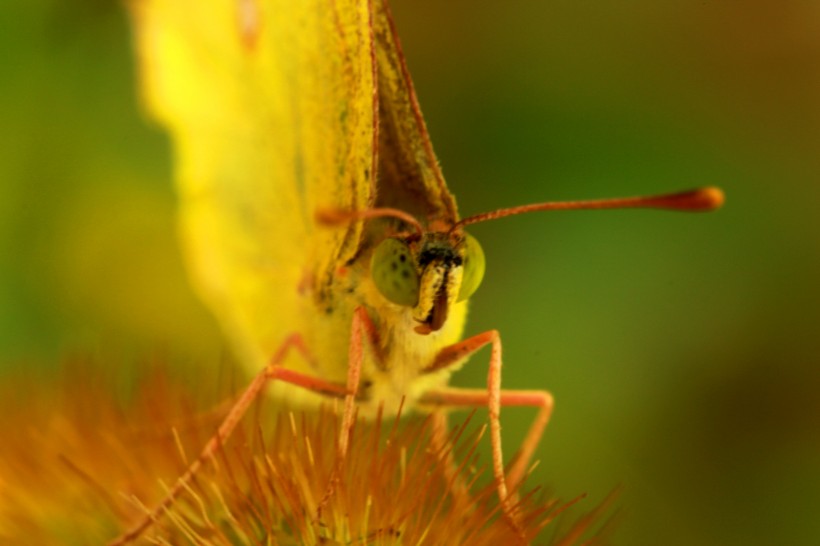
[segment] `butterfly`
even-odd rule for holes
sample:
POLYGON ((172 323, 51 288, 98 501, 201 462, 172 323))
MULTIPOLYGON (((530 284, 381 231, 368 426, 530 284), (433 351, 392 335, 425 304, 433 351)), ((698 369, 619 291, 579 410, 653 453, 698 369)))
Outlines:
POLYGON ((183 247, 196 290, 216 316, 241 361, 256 376, 205 449, 151 515, 114 542, 120 544, 136 538, 174 500, 204 461, 226 440, 248 406, 261 392, 313 406, 333 397, 345 401, 338 450, 345 457, 354 416, 397 415, 402 409, 433 413, 442 429, 446 409, 488 407, 494 479, 505 516, 516 526, 513 491, 521 482, 553 408, 552 396, 544 390, 510 391, 501 389, 502 342, 494 329, 462 340, 469 298, 480 287, 486 259, 479 243, 464 229, 474 223, 532 211, 587 208, 650 207, 684 210, 712 210, 722 203, 722 193, 714 188, 653 197, 529 205, 461 218, 434 153, 386 0, 138 0, 131 3, 144 99, 153 117, 168 129, 173 141, 183 247), (509 405, 531 406, 537 413, 513 464, 505 471, 501 440, 500 410, 509 405), (449 379, 478 349, 491 346, 487 389, 449 388, 449 379))

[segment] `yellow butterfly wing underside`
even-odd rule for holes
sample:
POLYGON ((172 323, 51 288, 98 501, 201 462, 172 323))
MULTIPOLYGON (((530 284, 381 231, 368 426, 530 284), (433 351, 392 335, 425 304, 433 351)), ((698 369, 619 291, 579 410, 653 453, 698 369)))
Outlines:
MULTIPOLYGON (((316 224, 315 213, 321 209, 361 210, 375 206, 399 207, 425 222, 439 220, 451 223, 457 219, 455 202, 443 181, 419 110, 386 2, 361 0, 137 0, 131 5, 145 99, 151 113, 172 133, 183 245, 196 290, 215 314, 242 361, 253 373, 260 371, 289 334, 302 333, 316 361, 313 365, 292 354, 284 365, 329 380, 344 382, 352 313, 357 303, 340 285, 337 274, 374 240, 359 222, 332 228, 316 224)), ((466 304, 451 311, 450 326, 437 345, 456 342, 464 323, 466 304)), ((280 386, 282 393, 293 394, 294 386, 280 386)))

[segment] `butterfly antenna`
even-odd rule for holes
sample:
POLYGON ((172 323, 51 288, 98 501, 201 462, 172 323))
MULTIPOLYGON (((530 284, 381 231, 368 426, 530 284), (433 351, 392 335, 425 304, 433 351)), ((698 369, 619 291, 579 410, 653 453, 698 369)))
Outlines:
POLYGON ((369 209, 355 211, 347 211, 339 209, 319 209, 316 214, 316 219, 319 223, 330 226, 350 223, 352 221, 376 218, 395 218, 404 222, 412 227, 418 237, 423 235, 424 229, 418 220, 407 212, 393 208, 373 208, 369 209))
POLYGON ((693 212, 704 212, 718 209, 724 203, 724 194, 722 190, 716 187, 707 187, 686 191, 661 195, 591 200, 540 203, 520 206, 492 211, 468 217, 461 220, 452 227, 451 231, 464 226, 477 223, 530 212, 558 210, 581 210, 635 208, 649 208, 693 212))

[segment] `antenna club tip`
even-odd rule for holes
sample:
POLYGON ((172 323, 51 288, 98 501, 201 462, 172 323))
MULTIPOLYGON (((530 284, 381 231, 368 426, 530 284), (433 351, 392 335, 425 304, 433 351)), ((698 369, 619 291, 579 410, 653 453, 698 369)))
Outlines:
POLYGON ((708 187, 702 188, 699 191, 703 206, 703 210, 709 211, 721 208, 725 200, 725 195, 722 189, 712 186, 708 187))

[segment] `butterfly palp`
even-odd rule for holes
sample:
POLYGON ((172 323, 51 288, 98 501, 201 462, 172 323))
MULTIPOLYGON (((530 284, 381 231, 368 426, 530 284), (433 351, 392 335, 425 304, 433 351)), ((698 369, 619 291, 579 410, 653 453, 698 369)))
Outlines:
POLYGON ((412 307, 417 304, 419 295, 419 277, 411 251, 405 243, 395 238, 388 238, 381 242, 374 251, 371 262, 371 278, 382 295, 391 302, 403 306, 412 307))

